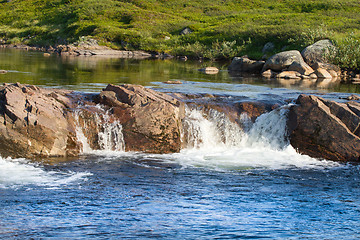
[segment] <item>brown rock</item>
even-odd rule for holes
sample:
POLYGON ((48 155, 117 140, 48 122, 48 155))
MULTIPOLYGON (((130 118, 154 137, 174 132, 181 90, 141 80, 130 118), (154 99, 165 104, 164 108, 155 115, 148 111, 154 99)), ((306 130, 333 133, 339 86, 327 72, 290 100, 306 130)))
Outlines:
POLYGON ((262 73, 262 75, 263 77, 268 78, 272 78, 276 77, 277 74, 273 71, 269 69, 265 71, 262 73))
POLYGON ((6 85, 0 88, 0 152, 2 156, 21 157, 25 157, 32 158, 38 156, 68 156, 79 154, 79 146, 76 141, 74 129, 68 122, 68 110, 70 105, 72 105, 72 98, 69 91, 44 89, 33 86, 27 86, 16 83, 17 84, 6 85))
POLYGON ((145 88, 141 86, 127 84, 118 86, 112 85, 108 85, 100 95, 98 102, 113 108, 114 118, 119 119, 122 125, 126 151, 140 151, 156 153, 160 153, 179 152, 181 145, 180 133, 181 129, 181 122, 184 112, 184 104, 168 95, 145 88))
POLYGON ((332 160, 345 161, 359 161, 360 151, 359 125, 360 123, 360 104, 354 102, 344 103, 338 103, 313 96, 301 95, 297 100, 297 104, 290 109, 288 127, 290 135, 290 139, 291 145, 301 153, 306 154, 312 157, 332 160))
POLYGON ((274 103, 269 102, 271 101, 265 102, 256 101, 252 102, 242 102, 235 105, 239 114, 244 113, 245 113, 249 116, 253 123, 254 121, 255 123, 256 118, 263 114, 267 112, 269 112, 279 107, 281 105, 274 103))
POLYGON ((215 67, 205 67, 207 68, 200 69, 198 70, 207 74, 217 74, 219 71, 219 69, 215 67))
POLYGON ((297 62, 297 61, 291 64, 288 69, 290 71, 294 71, 298 72, 303 75, 309 75, 315 71, 304 61, 297 62))
POLYGON ((177 81, 169 80, 170 81, 166 81, 162 83, 169 84, 182 84, 182 82, 181 81, 177 81))
POLYGON ((316 74, 314 73, 313 73, 309 75, 310 79, 317 79, 318 78, 316 74))
POLYGON ((332 75, 326 70, 322 68, 318 68, 315 72, 315 74, 316 74, 318 78, 327 78, 331 79, 332 77, 332 75))
POLYGON ((333 78, 337 78, 338 77, 338 73, 334 70, 331 69, 328 71, 329 73, 332 77, 333 78))
POLYGON ((282 72, 277 75, 276 74, 276 78, 292 79, 301 79, 301 74, 299 72, 295 71, 284 71, 282 72))
POLYGON ((351 95, 344 99, 351 100, 360 100, 360 97, 357 95, 353 94, 351 95))
POLYGON ((327 63, 317 62, 312 65, 312 66, 314 70, 316 70, 320 68, 327 70, 328 72, 333 71, 334 71, 339 75, 341 74, 341 70, 340 67, 330 63, 327 63))

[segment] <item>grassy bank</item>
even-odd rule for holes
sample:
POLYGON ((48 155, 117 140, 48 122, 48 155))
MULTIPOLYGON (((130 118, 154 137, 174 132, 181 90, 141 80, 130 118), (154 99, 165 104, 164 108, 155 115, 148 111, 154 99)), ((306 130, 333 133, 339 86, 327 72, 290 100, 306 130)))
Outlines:
POLYGON ((301 49, 306 45, 323 38, 329 38, 341 44, 346 44, 345 38, 351 36, 352 40, 360 39, 360 5, 358 0, 240 0, 185 0, 181 1, 169 0, 125 0, 121 1, 109 0, 25 0, 0 1, 0 38, 7 43, 23 43, 31 45, 50 45, 76 42, 83 36, 88 36, 96 39, 102 44, 113 48, 130 50, 139 49, 149 51, 163 52, 175 55, 186 55, 213 59, 230 58, 234 56, 247 54, 251 57, 259 59, 262 55, 261 50, 264 44, 269 41, 275 43, 274 52, 286 49, 301 49), (191 33, 184 35, 179 34, 185 28, 191 29, 191 33))

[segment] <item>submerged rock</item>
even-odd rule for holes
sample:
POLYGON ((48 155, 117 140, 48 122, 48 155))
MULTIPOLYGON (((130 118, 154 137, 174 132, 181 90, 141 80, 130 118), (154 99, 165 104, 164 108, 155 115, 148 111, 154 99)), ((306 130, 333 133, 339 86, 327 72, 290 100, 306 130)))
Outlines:
POLYGON ((206 74, 217 74, 219 71, 219 69, 215 67, 208 67, 204 68, 198 70, 206 74))
POLYGON ((360 153, 360 104, 356 102, 339 103, 332 101, 325 100, 316 96, 300 95, 297 100, 297 104, 290 108, 288 125, 291 145, 301 153, 306 154, 312 157, 341 161, 359 161, 360 153))
POLYGON ((178 80, 167 80, 169 81, 165 81, 162 83, 167 84, 182 84, 182 82, 178 80))

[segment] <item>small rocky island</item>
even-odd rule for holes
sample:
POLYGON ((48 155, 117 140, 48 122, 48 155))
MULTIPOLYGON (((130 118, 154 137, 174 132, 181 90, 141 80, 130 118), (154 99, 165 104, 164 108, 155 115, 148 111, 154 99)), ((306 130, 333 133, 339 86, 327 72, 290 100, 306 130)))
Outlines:
MULTIPOLYGON (((33 158, 42 157, 63 157, 79 155, 84 147, 77 137, 79 128, 92 149, 100 149, 99 139, 104 130, 104 124, 120 123, 121 127, 116 129, 122 133, 125 144, 125 151, 139 151, 151 153, 166 153, 179 152, 182 147, 181 133, 185 106, 191 104, 201 105, 206 109, 213 109, 226 114, 230 120, 236 122, 242 113, 246 113, 253 122, 262 114, 282 106, 276 103, 252 102, 221 102, 215 95, 211 99, 206 95, 206 101, 201 101, 201 95, 196 101, 194 96, 187 96, 183 94, 167 94, 159 92, 137 85, 109 85, 99 93, 94 94, 73 92, 68 90, 41 88, 36 86, 17 84, 5 84, 0 87, 0 155, 4 156, 33 158)), ((299 152, 317 158, 341 161, 359 161, 360 151, 360 103, 353 101, 342 103, 325 100, 316 96, 300 95, 288 113, 288 131, 291 145, 299 152)))

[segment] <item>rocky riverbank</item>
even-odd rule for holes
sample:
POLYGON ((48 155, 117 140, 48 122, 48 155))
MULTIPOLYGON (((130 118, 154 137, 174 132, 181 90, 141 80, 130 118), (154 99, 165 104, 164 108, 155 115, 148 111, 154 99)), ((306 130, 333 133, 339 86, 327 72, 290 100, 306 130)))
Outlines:
POLYGON ((115 50, 108 47, 99 45, 97 41, 93 39, 83 39, 83 40, 72 44, 60 45, 44 47, 45 46, 31 46, 20 44, 12 44, 0 45, 0 48, 13 48, 26 50, 37 51, 41 51, 45 54, 51 54, 49 53, 57 54, 63 56, 86 56, 101 57, 124 58, 130 58, 141 59, 161 57, 157 54, 153 54, 142 51, 135 51, 115 50))
POLYGON ((249 59, 247 56, 234 58, 228 69, 230 72, 237 73, 249 73, 261 75, 265 78, 270 79, 274 78, 283 79, 291 79, 295 80, 308 79, 312 80, 321 79, 330 79, 333 81, 343 81, 356 83, 360 81, 360 73, 354 70, 343 69, 327 61, 327 57, 337 51, 336 48, 330 40, 321 40, 303 49, 301 52, 296 50, 286 51, 275 54, 269 57, 266 56, 269 46, 273 46, 272 42, 265 45, 263 51, 265 60, 258 61, 249 59))
MULTIPOLYGON (((278 108, 284 103, 268 101, 229 101, 219 96, 206 95, 166 94, 136 85, 109 85, 99 93, 94 94, 76 93, 68 90, 52 89, 47 89, 16 83, 18 84, 4 84, 0 89, 0 156, 35 158, 39 157, 70 156, 77 156, 87 147, 94 150, 101 149, 104 141, 115 141, 111 150, 139 151, 153 153, 164 153, 179 152, 184 144, 182 137, 183 126, 182 122, 185 116, 185 109, 192 106, 199 107, 205 112, 214 111, 224 114, 234 123, 241 124, 240 118, 247 116, 252 123, 261 115, 278 108), (117 146, 121 138, 124 143, 124 149, 117 146), (80 141, 80 137, 87 141, 80 141)), ((290 142, 299 152, 313 157, 341 161, 359 161, 360 151, 360 103, 354 100, 344 103, 339 103, 322 99, 314 96, 300 95, 295 105, 290 108, 288 118, 288 127, 290 142)))

